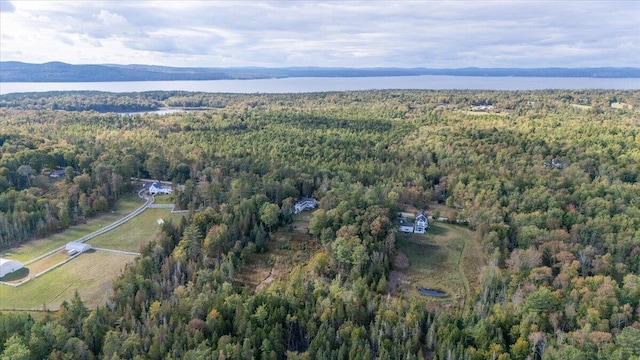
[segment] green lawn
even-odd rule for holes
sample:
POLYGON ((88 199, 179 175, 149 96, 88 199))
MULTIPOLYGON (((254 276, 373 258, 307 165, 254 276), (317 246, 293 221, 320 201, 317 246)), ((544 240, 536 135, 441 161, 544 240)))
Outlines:
POLYGON ((87 243, 95 247, 127 251, 140 252, 141 246, 153 241, 160 229, 160 225, 157 219, 162 219, 166 221, 170 219, 175 223, 179 222, 183 214, 171 214, 170 209, 152 208, 148 208, 140 214, 114 229, 106 233, 87 241, 87 243))
POLYGON ((175 195, 171 194, 169 195, 165 194, 161 194, 159 195, 155 195, 154 198, 154 203, 159 204, 173 204, 175 199, 175 195))
POLYGON ((64 300, 70 300, 77 289, 87 307, 92 308, 104 305, 112 291, 112 281, 119 274, 126 264, 133 260, 135 256, 98 251, 92 251, 80 255, 69 262, 57 268, 42 276, 15 288, 0 284, 0 310, 9 310, 13 309, 26 310, 56 310, 64 300))
POLYGON ((0 252, 0 257, 19 261, 26 262, 43 254, 65 245, 68 242, 78 239, 107 225, 121 218, 144 204, 144 200, 139 198, 136 194, 128 194, 119 200, 115 211, 90 219, 84 224, 77 225, 67 229, 63 232, 40 239, 36 239, 28 242, 17 247, 6 249, 0 252))
POLYGON ((437 223, 431 224, 426 234, 398 234, 397 248, 408 257, 410 264, 409 269, 403 271, 409 278, 411 286, 408 290, 410 295, 419 296, 428 300, 433 299, 418 295, 417 289, 421 287, 446 291, 451 296, 448 298, 462 303, 468 292, 468 282, 464 274, 462 265, 463 253, 466 243, 471 237, 471 232, 466 229, 446 224, 437 223))
MULTIPOLYGON (((80 255, 69 262, 51 271, 16 288, 0 285, 0 309, 39 310, 45 309, 56 310, 65 299, 71 299, 76 289, 87 306, 93 308, 100 305, 104 305, 111 291, 112 281, 122 270, 127 263, 132 261, 135 257, 131 255, 118 254, 101 251, 93 251, 80 255)), ((93 246, 119 250, 138 252, 143 244, 153 241, 160 228, 159 219, 179 222, 183 214, 171 214, 169 209, 148 209, 116 228, 87 242, 93 246)), ((132 195, 119 202, 118 210, 91 220, 84 224, 47 238, 32 241, 18 248, 1 253, 5 256, 22 261, 26 261, 63 245, 67 242, 83 236, 113 222, 134 210, 142 204, 142 200, 132 195)), ((35 275, 35 269, 42 270, 40 265, 55 265, 50 262, 59 262, 58 253, 31 264, 21 277, 35 275)), ((62 252, 60 256, 66 259, 66 253, 62 252)), ((9 279, 14 281, 19 279, 9 279)))

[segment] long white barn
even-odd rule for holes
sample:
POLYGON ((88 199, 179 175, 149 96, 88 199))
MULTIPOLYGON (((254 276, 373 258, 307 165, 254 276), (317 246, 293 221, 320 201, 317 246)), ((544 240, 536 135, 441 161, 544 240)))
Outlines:
POLYGON ((75 242, 69 242, 65 247, 65 249, 71 257, 72 256, 89 250, 92 248, 90 244, 78 242, 73 241, 75 242))
POLYGON ((20 262, 13 260, 0 258, 0 278, 4 277, 6 275, 21 269, 25 266, 20 262))

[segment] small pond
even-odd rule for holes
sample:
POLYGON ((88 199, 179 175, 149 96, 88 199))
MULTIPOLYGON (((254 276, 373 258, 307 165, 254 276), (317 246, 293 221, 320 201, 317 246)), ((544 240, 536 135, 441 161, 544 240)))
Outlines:
POLYGON ((447 293, 434 289, 418 288, 418 292, 423 295, 434 297, 442 298, 448 296, 447 293))

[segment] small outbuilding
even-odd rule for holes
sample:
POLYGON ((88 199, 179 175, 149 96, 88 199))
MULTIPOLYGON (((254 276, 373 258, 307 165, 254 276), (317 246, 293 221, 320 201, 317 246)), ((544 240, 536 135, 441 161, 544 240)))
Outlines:
POLYGON ((23 268, 24 266, 22 263, 14 260, 0 258, 0 278, 4 277, 6 275, 14 272, 23 268))
POLYGON ((399 230, 405 233, 413 233, 414 231, 414 223, 406 222, 402 222, 399 227, 399 230))
POLYGON ((51 172, 49 176, 52 178, 58 178, 66 176, 66 174, 65 170, 58 169, 51 172))
POLYGON ((401 232, 408 233, 414 233, 423 234, 429 228, 428 218, 425 212, 421 210, 415 217, 414 222, 408 222, 406 216, 408 217, 411 214, 405 213, 399 213, 399 217, 400 223, 398 228, 401 232))
POLYGON ((91 249, 91 245, 85 243, 77 242, 69 242, 65 247, 65 249, 68 253, 68 255, 72 256, 80 253, 85 252, 91 249))

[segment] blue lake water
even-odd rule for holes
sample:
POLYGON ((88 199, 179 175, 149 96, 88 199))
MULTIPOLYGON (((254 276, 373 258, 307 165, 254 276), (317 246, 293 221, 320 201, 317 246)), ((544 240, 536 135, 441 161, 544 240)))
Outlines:
POLYGON ((383 89, 464 90, 528 90, 561 89, 571 90, 584 89, 609 89, 632 90, 640 89, 640 78, 553 78, 531 77, 486 77, 424 75, 422 76, 363 77, 329 77, 244 80, 177 81, 104 82, 42 83, 0 83, 0 94, 20 92, 33 92, 87 90, 114 92, 169 91, 174 90, 225 93, 293 93, 383 89))

